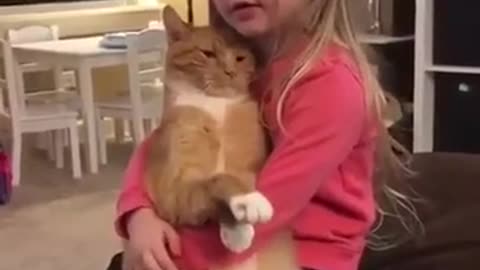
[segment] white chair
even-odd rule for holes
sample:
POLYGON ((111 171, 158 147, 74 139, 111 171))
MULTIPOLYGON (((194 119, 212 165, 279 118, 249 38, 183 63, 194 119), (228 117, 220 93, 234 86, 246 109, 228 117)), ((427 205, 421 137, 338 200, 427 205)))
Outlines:
MULTIPOLYGON (((21 69, 23 73, 31 73, 50 70, 54 71, 55 90, 51 91, 41 91, 30 93, 26 93, 26 97, 33 102, 47 102, 51 103, 59 100, 63 101, 67 99, 74 105, 78 107, 80 103, 78 95, 73 91, 65 91, 69 88, 74 88, 75 76, 74 71, 65 71, 60 67, 54 67, 45 65, 42 63, 30 62, 28 63, 21 63, 21 69)), ((36 42, 58 40, 59 38, 59 29, 57 25, 46 26, 44 25, 28 25, 15 29, 9 29, 7 33, 7 39, 10 44, 16 44, 36 42)))
MULTIPOLYGON (((58 26, 54 25, 50 26, 38 25, 30 25, 15 29, 9 29, 7 33, 7 39, 10 44, 18 44, 36 42, 55 40, 59 40, 59 31, 58 26)), ((33 72, 50 70, 52 68, 47 66, 42 66, 41 64, 33 62, 28 63, 22 63, 22 71, 27 72, 33 72)))
MULTIPOLYGON (((130 121, 119 120, 115 120, 113 123, 114 127, 114 131, 115 137, 116 142, 123 142, 126 138, 126 130, 128 130, 130 136, 133 136, 133 128, 130 121)), ((152 82, 152 77, 154 77, 154 84, 158 85, 162 84, 158 74, 163 74, 163 67, 161 66, 156 70, 152 70, 146 69, 142 70, 140 78, 142 83, 147 82, 147 84, 152 82)), ((150 20, 147 27, 149 29, 157 29, 165 31, 165 27, 162 21, 154 20, 150 20)))
MULTIPOLYGON (((26 103, 45 104, 60 103, 69 105, 78 110, 81 110, 81 101, 77 92, 67 90, 75 87, 75 71, 65 71, 60 67, 54 67, 34 62, 21 63, 22 76, 20 76, 21 81, 17 82, 23 85, 23 74, 52 70, 54 72, 55 90, 51 90, 47 91, 43 90, 25 93, 26 103)), ((7 39, 10 44, 17 44, 55 40, 59 40, 59 29, 57 25, 27 25, 22 27, 14 29, 9 29, 7 33, 7 39)), ((54 160, 54 138, 53 134, 47 133, 37 137, 37 148, 42 149, 47 148, 50 160, 54 160)))
POLYGON ((8 29, 8 41, 12 44, 16 44, 33 42, 44 41, 55 40, 59 39, 59 29, 57 25, 45 26, 47 25, 27 25, 22 27, 14 29, 8 29))
POLYGON ((103 101, 96 104, 99 140, 100 160, 102 164, 107 164, 106 149, 106 133, 101 120, 108 117, 117 120, 131 121, 134 141, 138 145, 145 137, 146 131, 145 129, 144 120, 149 122, 149 130, 146 132, 151 132, 162 115, 163 109, 163 85, 162 81, 166 44, 166 39, 165 32, 160 29, 146 29, 138 33, 128 34, 126 38, 128 66, 129 85, 125 95, 118 96, 107 101, 103 101))
MULTIPOLYGON (((22 92, 22 88, 16 85, 21 75, 20 68, 20 64, 14 61, 10 44, 4 40, 0 40, 4 63, 4 71, 5 75, 0 86, 8 89, 5 91, 0 91, 0 93, 8 92, 8 107, 1 110, 8 116, 11 122, 13 146, 12 157, 13 185, 20 185, 21 167, 21 159, 22 137, 23 133, 34 133, 54 131, 56 136, 61 137, 64 131, 69 130, 73 173, 74 178, 81 178, 82 174, 81 167, 79 137, 77 122, 78 113, 64 104, 28 104, 20 97, 24 96, 22 92)), ((63 147, 60 140, 56 140, 56 164, 59 168, 63 167, 63 147)))

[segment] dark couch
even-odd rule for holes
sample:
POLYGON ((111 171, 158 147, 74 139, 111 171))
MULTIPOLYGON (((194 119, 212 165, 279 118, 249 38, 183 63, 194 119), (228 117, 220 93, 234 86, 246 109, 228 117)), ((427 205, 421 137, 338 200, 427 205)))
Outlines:
POLYGON ((395 248, 384 251, 367 251, 360 270, 480 270, 480 155, 455 154, 443 153, 431 153, 414 155, 414 167, 418 175, 410 180, 410 184, 424 200, 415 204, 425 228, 425 234, 406 234, 398 224, 387 226, 379 233, 385 235, 397 234, 404 237, 395 248))
MULTIPOLYGON (((383 230, 378 233, 382 235, 399 234, 400 244, 396 247, 382 252, 366 251, 360 270, 480 270, 480 155, 453 154, 443 153, 415 154, 413 166, 418 175, 409 180, 411 185, 423 200, 415 204, 422 220, 425 230, 425 234, 406 234, 397 221, 386 225, 383 230)), ((120 269, 120 256, 116 255, 112 260, 108 269, 120 269)))

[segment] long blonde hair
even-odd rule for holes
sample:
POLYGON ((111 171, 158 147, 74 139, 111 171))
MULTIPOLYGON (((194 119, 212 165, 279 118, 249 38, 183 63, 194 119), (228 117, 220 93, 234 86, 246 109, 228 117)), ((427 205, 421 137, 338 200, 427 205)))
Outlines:
MULTIPOLYGON (((421 228, 421 223, 418 217, 411 199, 407 194, 408 187, 404 179, 413 174, 408 165, 410 160, 410 154, 403 146, 391 137, 383 120, 387 103, 384 92, 375 76, 365 52, 358 40, 352 25, 348 1, 358 1, 356 0, 307 0, 307 15, 305 29, 309 37, 309 43, 282 84, 277 101, 276 116, 279 126, 285 131, 282 124, 282 118, 285 102, 293 85, 308 73, 317 60, 317 56, 322 54, 329 44, 336 42, 348 48, 358 67, 365 89, 367 107, 377 120, 378 128, 377 166, 378 170, 375 181, 375 192, 380 222, 376 228, 379 228, 385 216, 398 218, 402 224, 409 232, 413 232, 415 225, 421 228)), ((372 233, 372 248, 385 248, 392 244, 372 233)), ((213 7, 211 14, 213 25, 224 27, 228 26, 213 7)))

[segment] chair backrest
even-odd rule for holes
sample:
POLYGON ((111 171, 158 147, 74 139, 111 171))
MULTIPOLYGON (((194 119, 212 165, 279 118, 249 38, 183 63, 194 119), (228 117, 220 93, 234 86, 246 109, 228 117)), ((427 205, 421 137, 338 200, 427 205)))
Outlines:
POLYGON ((18 44, 23 43, 44 41, 55 40, 59 39, 59 29, 57 25, 46 26, 44 25, 27 25, 29 26, 24 26, 20 28, 14 29, 9 29, 7 35, 8 41, 12 44, 18 44))
POLYGON ((167 45, 166 40, 166 33, 163 29, 154 27, 155 28, 147 28, 139 32, 128 33, 126 36, 126 40, 127 50, 136 54, 142 54, 154 52, 159 52, 162 57, 167 45))
POLYGON ((3 96, 5 92, 8 96, 8 111, 13 121, 17 121, 20 116, 21 111, 20 100, 20 96, 17 90, 16 83, 16 76, 14 64, 12 48, 8 42, 0 38, 1 53, 0 51, 3 60, 4 78, 1 79, 4 83, 4 87, 6 87, 6 91, 1 91, 2 109, 3 112, 6 113, 7 109, 5 109, 3 101, 5 100, 3 96))
POLYGON ((151 70, 151 73, 157 73, 157 77, 163 79, 163 69, 165 61, 165 55, 167 43, 165 30, 155 28, 148 28, 137 33, 126 34, 126 37, 129 84, 129 89, 133 107, 140 104, 141 100, 140 86, 142 66, 147 66, 147 70, 151 70))

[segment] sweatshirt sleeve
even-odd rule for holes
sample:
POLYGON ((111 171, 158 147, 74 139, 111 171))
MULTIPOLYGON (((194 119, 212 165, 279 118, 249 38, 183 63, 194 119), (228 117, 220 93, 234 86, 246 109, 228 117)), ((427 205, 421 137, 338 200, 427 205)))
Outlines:
POLYGON ((336 171, 339 166, 359 142, 363 133, 367 117, 364 91, 360 81, 350 67, 343 63, 332 63, 327 67, 320 67, 313 71, 292 89, 284 107, 282 122, 285 132, 279 131, 274 142, 275 146, 272 154, 260 174, 258 180, 258 188, 270 201, 273 205, 275 213, 273 218, 270 222, 257 226, 257 242, 262 242, 262 238, 268 238, 278 231, 291 225, 294 218, 304 209, 325 180, 336 171))
POLYGON ((148 138, 136 149, 131 158, 126 170, 122 187, 117 203, 117 216, 115 222, 115 227, 118 235, 123 238, 128 238, 125 226, 125 219, 135 210, 146 207, 152 207, 152 204, 146 192, 145 187, 143 184, 146 153, 149 143, 148 138))

